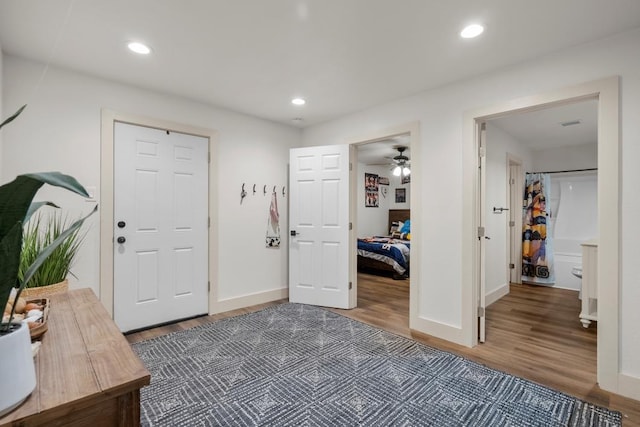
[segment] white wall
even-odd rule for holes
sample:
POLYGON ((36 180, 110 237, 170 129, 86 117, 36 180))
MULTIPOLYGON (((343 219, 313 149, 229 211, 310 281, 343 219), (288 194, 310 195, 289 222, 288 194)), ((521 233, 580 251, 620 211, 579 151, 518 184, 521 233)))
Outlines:
POLYGON ((430 195, 412 195, 421 199, 422 211, 423 235, 413 237, 425 240, 419 261, 425 272, 419 286, 418 315, 433 322, 460 327, 462 318, 461 308, 462 196, 462 163, 463 119, 465 112, 506 102, 510 100, 615 75, 621 75, 621 123, 622 177, 621 295, 621 373, 640 379, 640 329, 640 309, 640 270, 636 269, 637 238, 640 234, 640 200, 637 196, 637 188, 640 183, 640 168, 635 166, 640 155, 640 121, 633 119, 640 114, 640 57, 637 52, 640 41, 640 29, 586 45, 578 46, 476 78, 432 90, 363 111, 323 124, 306 128, 303 133, 305 146, 343 143, 358 136, 415 121, 421 121, 421 158, 412 157, 412 166, 421 168, 421 185, 430 195))
MULTIPOLYGON (((219 134, 218 218, 219 234, 219 291, 218 300, 225 300, 288 287, 287 202, 281 195, 282 186, 287 184, 288 149, 300 144, 300 130, 176 97, 124 85, 56 68, 50 67, 39 89, 34 93, 34 89, 44 65, 12 56, 4 55, 3 102, 7 112, 26 102, 30 104, 22 116, 6 129, 2 154, 2 182, 8 181, 20 173, 50 170, 59 170, 74 176, 85 186, 100 188, 100 134, 101 108, 217 130, 219 134), (280 249, 267 249, 264 244, 270 198, 262 195, 262 187, 266 184, 269 191, 277 184, 283 242, 280 249), (250 195, 240 204, 241 183, 245 183, 250 195), (254 197, 250 191, 254 182, 260 190, 254 197)), ((98 216, 94 216, 88 238, 83 247, 79 262, 75 269, 79 281, 73 281, 71 287, 90 287, 98 293, 99 269, 98 216)), ((50 189, 42 192, 40 197, 58 201, 71 213, 88 210, 92 205, 65 193, 50 189)))
MULTIPOLYGON (((489 304, 508 292, 509 279, 507 266, 509 262, 508 243, 509 236, 508 231, 509 211, 505 211, 500 214, 493 213, 493 207, 500 207, 509 208, 508 197, 508 171, 509 163, 506 154, 510 154, 520 159, 523 163, 523 171, 530 170, 532 162, 532 151, 496 125, 489 121, 486 128, 486 195, 485 199, 486 207, 486 235, 491 238, 485 242, 486 247, 485 268, 486 292, 489 304)), ((521 218, 521 212, 517 212, 514 217, 521 218)))
POLYGON ((526 171, 555 171, 597 168, 597 144, 585 144, 583 145, 570 146, 535 150, 532 152, 533 158, 533 168, 526 171))
POLYGON ((401 177, 397 177, 389 173, 390 183, 389 193, 390 195, 390 209, 409 209, 411 200, 411 182, 402 184, 401 177), (406 198, 404 203, 396 203, 395 198, 395 191, 397 188, 401 188, 405 189, 406 198))
POLYGON ((389 177, 389 172, 387 167, 381 166, 368 166, 362 163, 358 163, 357 182, 357 191, 358 195, 357 208, 357 237, 365 237, 377 235, 387 235, 389 230, 386 230, 388 221, 388 217, 390 194, 390 186, 379 185, 378 199, 379 207, 365 207, 365 194, 364 179, 365 173, 369 173, 376 174, 383 177, 389 177), (382 196, 382 191, 385 186, 387 193, 386 197, 382 196))
POLYGON ((358 162, 357 184, 358 192, 357 212, 358 228, 357 233, 358 237, 363 237, 377 235, 388 235, 389 230, 387 230, 389 209, 409 209, 411 188, 410 183, 404 184, 401 183, 401 177, 394 177, 387 166, 368 166, 358 162), (387 186, 379 185, 379 208, 365 207, 365 200, 364 177, 364 173, 373 173, 383 177, 387 177, 390 184, 387 186), (395 188, 404 188, 406 195, 406 203, 395 203, 395 188), (387 193, 384 197, 382 193, 384 187, 387 193))

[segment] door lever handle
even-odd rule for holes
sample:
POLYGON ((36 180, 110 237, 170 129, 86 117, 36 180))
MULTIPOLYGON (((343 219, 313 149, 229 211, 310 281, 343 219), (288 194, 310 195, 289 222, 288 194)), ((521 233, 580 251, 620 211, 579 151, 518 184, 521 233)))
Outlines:
POLYGON ((290 235, 294 237, 300 234, 301 233, 299 233, 295 230, 291 230, 290 233, 290 235))

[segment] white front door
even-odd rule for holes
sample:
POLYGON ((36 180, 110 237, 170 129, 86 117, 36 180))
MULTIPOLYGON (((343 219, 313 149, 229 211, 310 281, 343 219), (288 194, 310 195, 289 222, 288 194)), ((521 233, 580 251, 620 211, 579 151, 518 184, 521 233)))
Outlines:
POLYGON ((114 133, 114 320, 123 332, 171 321, 208 313, 208 139, 200 137, 116 122, 114 133))
POLYGON ((351 276, 350 261, 356 252, 350 230, 350 156, 352 149, 348 144, 290 149, 290 196, 289 219, 290 224, 289 265, 289 298, 291 302, 339 308, 352 308, 355 304, 354 298, 350 298, 355 292, 350 284, 354 281, 351 276))

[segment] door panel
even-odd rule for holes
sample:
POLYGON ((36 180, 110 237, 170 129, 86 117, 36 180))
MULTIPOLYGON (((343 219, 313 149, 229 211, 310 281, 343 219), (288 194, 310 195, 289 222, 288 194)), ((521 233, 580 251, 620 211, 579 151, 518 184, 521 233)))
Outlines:
POLYGON ((204 138, 116 122, 114 132, 114 158, 115 166, 114 189, 114 319, 123 332, 206 313, 208 309, 208 140, 204 138))
POLYGON ((290 254, 290 302, 341 308, 350 308, 350 272, 349 267, 351 246, 349 197, 350 183, 350 148, 347 144, 330 146, 298 148, 290 150, 290 254))
POLYGON ((479 275, 478 306, 478 338, 481 343, 485 342, 485 331, 486 291, 486 241, 489 237, 485 235, 487 210, 486 205, 486 123, 479 124, 479 164, 480 166, 478 170, 479 176, 478 182, 480 187, 478 192, 479 196, 479 227, 483 231, 478 233, 479 249, 479 275))

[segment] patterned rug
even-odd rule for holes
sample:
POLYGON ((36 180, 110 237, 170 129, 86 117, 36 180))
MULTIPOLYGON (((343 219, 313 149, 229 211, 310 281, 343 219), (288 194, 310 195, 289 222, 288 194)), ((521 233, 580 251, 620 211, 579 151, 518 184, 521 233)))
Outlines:
POLYGON ((151 385, 141 390, 141 422, 149 426, 521 426, 621 426, 621 414, 585 402, 526 380, 493 370, 472 361, 421 344, 319 308, 297 304, 283 304, 257 312, 227 319, 134 344, 134 348, 151 373, 151 385))

